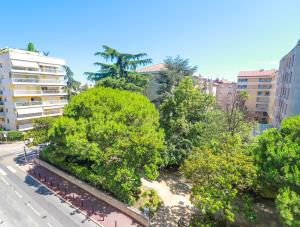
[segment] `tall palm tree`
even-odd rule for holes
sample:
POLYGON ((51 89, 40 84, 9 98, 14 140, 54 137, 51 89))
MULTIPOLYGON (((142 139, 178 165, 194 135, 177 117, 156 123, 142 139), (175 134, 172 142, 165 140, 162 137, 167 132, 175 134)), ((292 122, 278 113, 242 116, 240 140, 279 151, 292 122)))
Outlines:
POLYGON ((100 66, 100 70, 96 73, 90 72, 86 72, 85 74, 89 80, 97 81, 103 78, 108 77, 122 78, 126 77, 139 66, 144 66, 153 62, 150 58, 144 58, 148 55, 145 53, 134 54, 122 53, 119 52, 115 49, 105 45, 102 45, 104 51, 95 53, 95 56, 101 56, 107 61, 116 62, 112 64, 107 64, 100 62, 95 62, 93 65, 100 66))

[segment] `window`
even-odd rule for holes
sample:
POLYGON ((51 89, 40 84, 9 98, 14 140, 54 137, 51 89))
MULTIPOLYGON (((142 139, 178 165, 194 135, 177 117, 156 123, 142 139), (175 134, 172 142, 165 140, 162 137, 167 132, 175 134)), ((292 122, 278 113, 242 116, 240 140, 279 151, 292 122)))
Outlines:
POLYGON ((9 119, 7 117, 7 123, 9 123, 9 119))
POLYGON ((262 94, 262 91, 258 91, 257 94, 258 96, 262 96, 263 92, 262 94))
POLYGON ((273 80, 270 78, 259 78, 259 82, 270 82, 273 80))
POLYGON ((246 89, 247 87, 247 85, 238 85, 238 89, 246 89))
POLYGON ((270 96, 270 92, 268 91, 266 91, 265 94, 266 96, 270 96))
POLYGON ((273 86, 270 85, 258 85, 258 89, 269 89, 273 86))
POLYGON ((239 77, 238 82, 247 82, 249 80, 246 78, 240 78, 239 77))

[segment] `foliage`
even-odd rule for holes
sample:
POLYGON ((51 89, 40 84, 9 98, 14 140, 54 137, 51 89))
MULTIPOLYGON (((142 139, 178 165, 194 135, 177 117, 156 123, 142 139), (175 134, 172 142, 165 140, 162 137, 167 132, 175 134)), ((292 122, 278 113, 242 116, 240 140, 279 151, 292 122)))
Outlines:
POLYGON ((10 141, 19 141, 23 140, 23 133, 19 131, 18 131, 10 130, 12 131, 8 131, 7 134, 7 140, 10 141))
MULTIPOLYGON (((249 199, 240 195, 251 189, 256 179, 256 174, 252 156, 246 154, 242 148, 240 143, 236 143, 237 139, 233 139, 224 144, 221 152, 215 152, 207 148, 196 148, 185 162, 181 168, 181 170, 184 174, 193 184, 192 191, 191 201, 199 210, 207 225, 215 223, 214 217, 217 217, 217 222, 234 221, 235 214, 239 211, 244 211, 245 209, 243 202, 237 203, 237 199, 243 200, 245 198, 249 204, 249 199)), ((246 215, 250 215, 248 208, 246 215)))
POLYGON ((74 78, 74 74, 70 67, 65 65, 64 68, 66 73, 64 79, 66 80, 67 84, 66 88, 68 96, 68 99, 75 95, 79 92, 81 83, 80 82, 75 80, 74 78))
POLYGON ((160 207, 162 204, 162 202, 156 191, 154 189, 150 189, 144 192, 143 191, 142 197, 147 197, 148 201, 144 202, 139 208, 141 211, 145 211, 145 208, 149 210, 149 215, 152 217, 160 207))
POLYGON ((130 73, 127 77, 119 78, 110 77, 104 78, 100 80, 97 82, 97 86, 106 87, 110 87, 115 89, 126 90, 134 91, 139 92, 143 92, 144 89, 148 81, 148 77, 143 75, 139 75, 132 73, 130 73))
POLYGON ((92 88, 72 98, 71 102, 67 106, 63 117, 58 118, 49 132, 50 138, 53 144, 50 148, 45 150, 43 157, 49 161, 97 187, 99 187, 110 192, 120 199, 131 204, 139 196, 142 176, 152 179, 156 178, 158 175, 157 167, 161 162, 160 152, 164 149, 164 134, 159 128, 159 114, 154 105, 144 96, 137 93, 106 88, 92 88))
POLYGON ((50 140, 48 134, 49 130, 52 126, 56 118, 57 117, 45 117, 43 118, 38 118, 33 120, 33 129, 32 129, 25 134, 25 137, 26 139, 33 138, 32 145, 37 145, 43 143, 49 142, 50 140))
POLYGON ((29 42, 27 47, 27 51, 37 52, 37 51, 33 43, 31 42, 29 42))
POLYGON ((300 195, 292 191, 288 188, 284 188, 280 190, 276 200, 276 205, 280 213, 280 217, 284 226, 300 226, 300 195))
POLYGON ((194 87, 191 77, 185 77, 174 91, 173 96, 169 97, 160 107, 161 113, 161 123, 166 132, 167 152, 165 155, 165 164, 179 166, 188 156, 195 145, 201 143, 201 139, 202 130, 205 126, 202 127, 200 124, 208 119, 207 112, 210 112, 213 108, 214 104, 214 100, 212 96, 201 92, 194 87))
MULTIPOLYGON (((232 94, 232 98, 231 101, 232 101, 226 108, 225 113, 226 125, 228 132, 229 132, 233 135, 237 133, 242 133, 246 131, 251 132, 250 128, 253 127, 251 123, 253 119, 253 117, 249 111, 248 111, 246 106, 246 102, 249 96, 247 92, 238 92, 240 93, 236 93, 232 94)), ((249 135, 244 135, 247 136, 249 135)))
POLYGON ((196 72, 197 68, 198 67, 194 66, 193 67, 189 65, 189 60, 187 59, 183 59, 179 56, 175 57, 177 58, 167 57, 164 61, 164 65, 165 63, 166 70, 162 70, 159 74, 159 77, 156 79, 159 85, 159 98, 155 101, 159 104, 161 104, 166 98, 170 96, 172 92, 183 78, 186 76, 191 76, 196 72))
POLYGON ((277 196, 276 204, 283 224, 287 226, 298 226, 300 223, 300 213, 299 209, 300 205, 300 151, 300 115, 287 118, 282 122, 280 129, 268 129, 260 136, 258 144, 254 151, 255 157, 255 162, 258 174, 259 185, 263 196, 267 195, 273 198, 277 196))
POLYGON ((141 65, 145 65, 149 64, 153 61, 148 58, 144 58, 148 55, 145 53, 133 54, 123 53, 119 52, 115 49, 105 45, 103 45, 104 52, 96 52, 94 56, 99 56, 103 57, 107 61, 116 61, 112 64, 107 64, 99 62, 93 63, 97 66, 100 66, 100 70, 96 73, 88 72, 85 73, 88 79, 94 81, 99 81, 100 79, 108 77, 121 78, 127 77, 131 72, 141 65))
POLYGON ((279 189, 283 187, 289 187, 293 190, 300 191, 300 151, 300 115, 288 118, 283 121, 280 129, 268 129, 260 136, 258 145, 255 149, 255 160, 258 171, 259 182, 263 190, 267 190, 273 192, 273 197, 275 197, 279 189))

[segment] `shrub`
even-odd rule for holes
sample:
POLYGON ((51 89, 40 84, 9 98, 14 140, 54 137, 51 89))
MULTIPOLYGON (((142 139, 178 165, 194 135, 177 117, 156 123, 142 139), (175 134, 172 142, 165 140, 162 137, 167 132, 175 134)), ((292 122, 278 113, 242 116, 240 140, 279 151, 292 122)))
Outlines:
POLYGON ((138 208, 142 211, 144 211, 146 207, 149 211, 149 215, 152 217, 156 212, 162 204, 162 202, 156 191, 153 189, 152 189, 145 191, 142 195, 142 197, 148 197, 148 201, 145 202, 138 208))
POLYGON ((23 133, 19 131, 8 131, 7 138, 8 141, 18 141, 23 140, 23 133))

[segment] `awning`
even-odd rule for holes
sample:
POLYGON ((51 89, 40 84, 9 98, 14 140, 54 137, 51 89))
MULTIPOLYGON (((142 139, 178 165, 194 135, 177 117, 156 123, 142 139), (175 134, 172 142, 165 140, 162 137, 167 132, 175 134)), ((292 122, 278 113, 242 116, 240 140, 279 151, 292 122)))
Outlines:
POLYGON ((43 112, 42 108, 25 108, 23 109, 19 109, 17 110, 18 114, 24 114, 37 113, 41 113, 43 112))
POLYGON ((33 68, 39 68, 39 65, 35 62, 21 61, 17 60, 13 60, 11 61, 12 65, 13 66, 18 67, 33 68))

